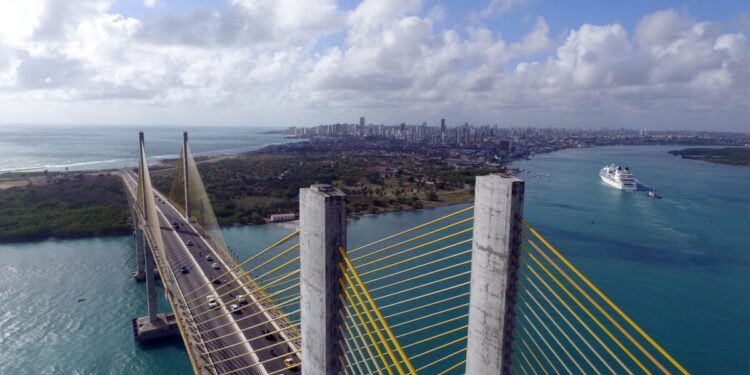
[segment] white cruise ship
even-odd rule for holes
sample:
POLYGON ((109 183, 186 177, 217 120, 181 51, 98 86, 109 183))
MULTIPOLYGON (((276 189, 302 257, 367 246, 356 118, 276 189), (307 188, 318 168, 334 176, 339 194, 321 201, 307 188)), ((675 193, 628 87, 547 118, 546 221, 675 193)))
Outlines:
POLYGON ((627 167, 623 168, 615 164, 611 164, 601 169, 600 174, 601 179, 607 184, 618 189, 629 191, 633 191, 637 190, 637 182, 627 167))

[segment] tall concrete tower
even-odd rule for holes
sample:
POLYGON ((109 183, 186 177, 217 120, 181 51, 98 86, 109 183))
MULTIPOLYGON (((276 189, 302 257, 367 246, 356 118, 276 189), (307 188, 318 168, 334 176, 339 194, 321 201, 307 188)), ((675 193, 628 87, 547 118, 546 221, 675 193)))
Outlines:
POLYGON ((441 125, 440 130, 441 142, 444 143, 445 143, 446 139, 446 129, 445 118, 441 119, 441 125))

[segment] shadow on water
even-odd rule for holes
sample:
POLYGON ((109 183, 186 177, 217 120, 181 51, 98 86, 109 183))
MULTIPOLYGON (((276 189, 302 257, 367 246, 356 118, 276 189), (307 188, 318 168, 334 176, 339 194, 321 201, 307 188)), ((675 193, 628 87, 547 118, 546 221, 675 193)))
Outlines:
POLYGON ((187 353, 183 342, 181 336, 173 336, 171 337, 166 337, 152 340, 145 342, 136 342, 138 349, 143 350, 156 350, 166 348, 171 348, 179 350, 180 352, 187 353))

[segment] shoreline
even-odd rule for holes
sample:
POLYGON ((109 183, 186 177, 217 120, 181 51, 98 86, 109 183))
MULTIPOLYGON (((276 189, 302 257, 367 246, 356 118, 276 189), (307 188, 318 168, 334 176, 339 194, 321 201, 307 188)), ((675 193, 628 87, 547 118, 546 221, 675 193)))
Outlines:
MULTIPOLYGON (((351 198, 347 219, 357 219, 361 217, 470 203, 473 196, 473 185, 467 185, 446 187, 426 186, 420 190, 410 190, 415 188, 413 184, 407 185, 405 177, 396 178, 388 177, 383 181, 376 183, 361 180, 355 185, 337 180, 349 176, 346 168, 339 168, 336 182, 351 198), (430 190, 439 193, 434 200, 428 199, 430 190), (369 189, 373 194, 362 194, 358 189, 369 189), (374 189, 378 187, 387 191, 374 194, 374 189), (400 189, 401 193, 394 193, 394 189, 400 189)), ((13 195, 30 187, 49 191, 58 189, 49 187, 57 183, 75 184, 76 179, 93 179, 98 176, 112 177, 116 169, 41 173, 39 172, 23 177, 0 175, 0 192, 20 187, 13 195)), ((72 239, 126 235, 133 229, 125 230, 120 223, 106 222, 97 230, 88 229, 69 234, 45 236, 44 233, 66 233, 57 228, 43 223, 36 224, 40 229, 27 234, 26 238, 21 231, 8 230, 9 234, 0 243, 19 243, 45 241, 51 239, 72 239)), ((300 146, 286 148, 282 146, 270 145, 257 150, 229 155, 218 155, 199 159, 196 163, 201 164, 235 160, 240 159, 244 163, 248 160, 261 158, 264 164, 268 160, 301 159, 333 160, 329 154, 310 154, 304 151, 295 152, 300 146)), ((266 193, 244 193, 234 194, 232 199, 266 199, 272 202, 265 206, 258 206, 251 208, 261 215, 258 219, 267 218, 266 212, 281 212, 281 210, 296 211, 291 201, 296 201, 293 196, 284 197, 271 194, 275 191, 266 191, 266 193)), ((236 216, 243 210, 243 206, 230 209, 229 217, 225 215, 221 228, 239 227, 247 225, 282 224, 248 220, 248 216, 236 216)), ((514 174, 519 173, 511 167, 517 162, 531 159, 535 156, 547 154, 568 149, 606 147, 611 145, 572 147, 557 149, 546 149, 526 155, 505 159, 502 164, 514 174)), ((167 177, 163 173, 173 169, 174 159, 164 159, 157 162, 153 171, 155 177, 162 173, 161 179, 167 177)), ((74 211, 67 211, 52 220, 46 219, 50 223, 60 220, 74 221, 74 211)), ((212 202, 217 213, 227 209, 226 201, 212 202)), ((415 176, 425 171, 418 169, 408 173, 404 176, 415 176)), ((375 153, 365 151, 361 155, 371 158, 376 157, 375 153)), ((240 166, 240 170, 247 170, 249 164, 229 163, 240 166)), ((295 189, 300 186, 298 182, 288 186, 295 189)), ((370 173, 365 170, 359 170, 355 174, 370 173)), ((204 179, 217 178, 209 173, 204 179)), ((492 173, 493 170, 484 170, 477 173, 492 173)), ((277 185, 287 185, 286 181, 280 182, 276 181, 277 185)), ((41 205, 41 213, 46 212, 45 205, 41 205)), ((621 145, 631 147, 652 145, 621 145)), ((239 186, 256 186, 251 183, 239 186)), ((54 215, 50 209, 47 216, 54 215)), ((121 210, 128 210, 124 205, 121 210)), ((9 220, 14 220, 12 214, 9 220)))

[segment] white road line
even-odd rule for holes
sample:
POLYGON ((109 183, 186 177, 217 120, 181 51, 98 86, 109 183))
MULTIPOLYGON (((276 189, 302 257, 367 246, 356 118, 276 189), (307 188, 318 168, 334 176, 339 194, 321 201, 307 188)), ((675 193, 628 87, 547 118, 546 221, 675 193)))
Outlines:
MULTIPOLYGON (((226 314, 226 315, 232 324, 236 329, 236 334, 240 335, 241 338, 248 351, 254 360, 263 375, 268 375, 268 373, 262 365, 259 365, 260 359, 247 340, 245 340, 245 336, 239 326, 226 308, 225 303, 219 298, 219 294, 210 282, 210 281, 202 270, 199 265, 175 230, 173 229, 169 231, 175 237, 185 251, 186 251, 194 265, 196 266, 196 270, 200 270, 200 275, 211 288, 213 292, 222 303, 221 308, 226 314)), ((157 211, 167 224, 171 223, 162 211, 161 208, 157 206, 157 211)), ((203 238, 198 233, 198 237, 203 238)), ((158 196, 162 193, 157 192, 158 196)), ((170 205, 172 205, 168 202, 166 203, 170 205)), ((167 261, 167 262, 169 266, 169 261, 167 261)))
MULTIPOLYGON (((301 360, 301 353, 298 349, 289 338, 284 331, 276 322, 265 307, 261 304, 257 300, 244 283, 242 283, 235 273, 235 270, 227 266, 222 257, 218 256, 216 251, 192 224, 183 218, 183 219, 193 231, 196 235, 214 254, 218 260, 222 263, 225 268, 229 272, 245 291, 245 294, 250 297, 272 326, 277 330, 284 340, 288 342, 290 347, 292 347, 293 351, 297 351, 297 355, 301 360)), ((155 191, 178 216, 180 216, 180 212, 172 204, 161 192, 155 191)))

